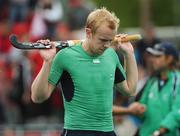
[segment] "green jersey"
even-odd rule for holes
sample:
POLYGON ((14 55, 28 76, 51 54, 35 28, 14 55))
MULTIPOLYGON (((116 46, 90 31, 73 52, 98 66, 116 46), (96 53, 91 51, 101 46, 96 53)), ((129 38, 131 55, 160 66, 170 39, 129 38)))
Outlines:
POLYGON ((125 78, 125 74, 123 69, 119 61, 118 57, 116 53, 113 49, 109 48, 105 50, 105 51, 102 55, 95 57, 89 56, 84 50, 81 44, 75 46, 63 49, 57 53, 53 62, 49 77, 49 82, 53 85, 57 85, 59 81, 61 82, 63 93, 65 112, 65 119, 64 128, 72 130, 90 130, 103 131, 105 132, 113 130, 112 111, 113 93, 113 89, 114 83, 122 82, 125 78))
POLYGON ((161 127, 166 127, 169 131, 165 136, 177 136, 176 132, 179 125, 176 120, 175 117, 175 112, 179 109, 180 103, 180 85, 180 81, 179 74, 178 74, 174 72, 169 72, 168 74, 168 78, 166 81, 162 81, 157 77, 153 77, 148 80, 146 85, 143 91, 143 93, 140 100, 141 103, 145 104, 146 108, 146 111, 143 116, 142 120, 142 124, 140 127, 140 136, 148 136, 152 135, 153 132, 161 127))

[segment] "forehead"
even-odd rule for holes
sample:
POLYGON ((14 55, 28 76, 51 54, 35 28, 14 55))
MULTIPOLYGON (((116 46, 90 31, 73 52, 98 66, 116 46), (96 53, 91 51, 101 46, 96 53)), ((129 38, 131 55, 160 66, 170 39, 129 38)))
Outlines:
POLYGON ((108 28, 108 24, 104 23, 105 24, 100 25, 96 31, 95 34, 101 37, 108 38, 112 38, 110 39, 114 38, 114 37, 117 33, 117 31, 112 29, 109 27, 108 28))

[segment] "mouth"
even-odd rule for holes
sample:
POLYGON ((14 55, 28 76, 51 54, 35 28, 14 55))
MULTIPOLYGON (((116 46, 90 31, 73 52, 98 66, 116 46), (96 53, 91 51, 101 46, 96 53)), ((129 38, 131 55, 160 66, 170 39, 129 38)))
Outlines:
POLYGON ((106 50, 104 49, 101 49, 97 50, 95 54, 100 55, 106 50))
POLYGON ((100 49, 101 51, 105 51, 108 47, 105 47, 100 49))
POLYGON ((105 48, 101 49, 98 51, 101 52, 101 53, 105 51, 107 49, 105 48))

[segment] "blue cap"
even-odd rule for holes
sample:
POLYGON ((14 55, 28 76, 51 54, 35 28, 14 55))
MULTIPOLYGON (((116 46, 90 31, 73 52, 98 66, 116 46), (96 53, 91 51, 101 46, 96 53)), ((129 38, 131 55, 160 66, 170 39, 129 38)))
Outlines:
POLYGON ((151 54, 156 56, 163 55, 170 55, 174 57, 174 59, 178 60, 179 56, 179 54, 177 50, 173 44, 169 42, 160 42, 162 43, 155 44, 154 47, 149 47, 145 50, 150 53, 151 53, 151 54))

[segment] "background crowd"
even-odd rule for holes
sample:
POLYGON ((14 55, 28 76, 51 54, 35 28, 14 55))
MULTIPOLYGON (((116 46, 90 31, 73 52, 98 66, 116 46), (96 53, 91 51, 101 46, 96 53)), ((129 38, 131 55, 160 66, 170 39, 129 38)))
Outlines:
MULTIPOLYGON (((30 98, 30 88, 33 80, 41 68, 42 60, 40 56, 36 50, 26 51, 16 49, 9 44, 9 37, 12 33, 17 35, 20 41, 29 41, 34 42, 40 39, 63 40, 61 41, 72 39, 83 39, 84 35, 83 30, 88 13, 97 6, 92 1, 78 0, 66 0, 68 1, 60 0, 0 0, 0 10, 1 8, 0 17, 0 122, 1 126, 6 126, 14 124, 16 125, 35 124, 63 124, 63 106, 60 86, 55 90, 51 98, 41 104, 33 104, 30 98)), ((143 39, 137 42, 134 42, 137 62, 139 71, 139 82, 137 88, 137 92, 141 90, 151 72, 151 65, 148 54, 146 51, 147 47, 152 47, 157 43, 164 39, 159 38, 156 34, 156 27, 151 22, 147 22, 138 33, 142 33, 143 39)), ((131 136, 136 130, 139 123, 133 116, 117 116, 114 117, 116 129, 119 133, 126 134, 126 136, 131 136)), ((127 107, 134 99, 123 96, 119 92, 114 92, 114 104, 127 107)), ((178 49, 178 45, 175 45, 178 49)))

